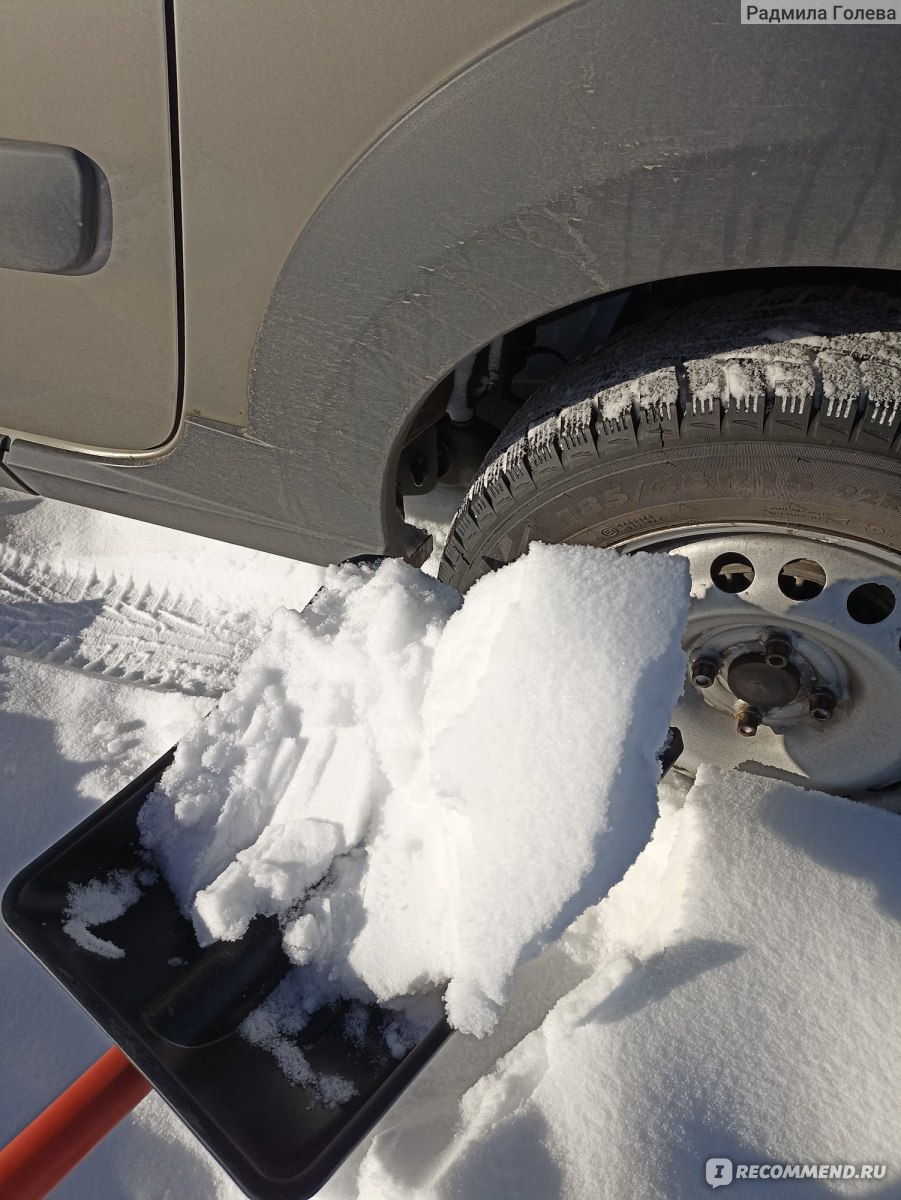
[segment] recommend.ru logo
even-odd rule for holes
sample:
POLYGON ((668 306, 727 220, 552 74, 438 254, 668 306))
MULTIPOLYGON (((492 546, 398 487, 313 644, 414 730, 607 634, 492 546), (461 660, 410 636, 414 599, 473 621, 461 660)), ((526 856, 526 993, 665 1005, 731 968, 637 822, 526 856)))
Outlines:
POLYGON ((724 1157, 710 1157, 705 1164, 705 1180, 712 1189, 746 1179, 757 1180, 811 1179, 824 1180, 882 1180, 886 1177, 887 1164, 848 1164, 826 1163, 819 1164, 779 1163, 735 1164, 731 1159, 724 1157))
POLYGON ((733 1162, 727 1158, 709 1158, 705 1166, 705 1178, 707 1183, 714 1188, 731 1183, 733 1178, 733 1162))

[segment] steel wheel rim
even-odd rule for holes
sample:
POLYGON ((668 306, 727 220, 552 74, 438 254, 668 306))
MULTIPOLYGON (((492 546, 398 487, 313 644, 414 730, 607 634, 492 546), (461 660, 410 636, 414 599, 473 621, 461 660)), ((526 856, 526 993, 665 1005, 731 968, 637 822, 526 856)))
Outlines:
MULTIPOLYGON (((727 524, 677 528, 620 543, 617 548, 628 553, 643 551, 677 554, 688 558, 692 576, 692 600, 683 644, 690 657, 685 690, 672 719, 682 730, 685 748, 678 766, 692 774, 701 762, 756 771, 826 791, 864 798, 901 784, 901 740, 897 729, 901 715, 901 555, 860 540, 783 526, 727 524), (804 677, 800 697, 791 705, 764 709, 762 723, 752 738, 738 735, 735 714, 744 701, 728 689, 729 664, 742 654, 755 653, 767 635, 788 634, 793 650, 792 671, 804 677), (820 567, 825 578, 821 590, 805 598, 783 592, 779 572, 800 559, 820 567), (740 591, 726 592, 714 581, 713 564, 728 556, 750 560, 754 579, 740 591), (709 650, 720 651, 720 671, 714 688, 700 688, 691 681, 692 663, 709 650), (835 695, 834 713, 819 722, 810 715, 809 692, 818 686, 835 695)), ((784 587, 814 589, 814 582, 793 583, 791 571, 783 579, 784 587)))

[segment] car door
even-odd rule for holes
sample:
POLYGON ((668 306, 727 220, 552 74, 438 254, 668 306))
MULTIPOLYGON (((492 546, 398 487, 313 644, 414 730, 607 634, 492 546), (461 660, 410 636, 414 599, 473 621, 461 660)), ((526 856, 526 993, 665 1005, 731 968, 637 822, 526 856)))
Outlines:
POLYGON ((110 455, 147 455, 173 439, 179 419, 179 326, 166 5, 145 0, 5 0, 0 7, 0 434, 110 455))

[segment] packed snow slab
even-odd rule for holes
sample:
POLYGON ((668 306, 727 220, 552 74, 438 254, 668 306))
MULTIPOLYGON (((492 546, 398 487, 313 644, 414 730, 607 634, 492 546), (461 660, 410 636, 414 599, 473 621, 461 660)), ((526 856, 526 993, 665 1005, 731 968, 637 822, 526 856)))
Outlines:
POLYGON ((181 741, 174 764, 142 812, 142 834, 203 941, 241 938, 256 913, 277 914, 284 920, 284 948, 303 973, 289 984, 291 1002, 311 1008, 339 996, 387 1003, 444 985, 450 1023, 467 1032, 488 1033, 508 995, 512 973, 618 881, 648 840, 656 815, 657 759, 685 674, 679 641, 689 601, 687 564, 675 558, 536 544, 525 558, 481 580, 466 597, 393 560, 374 570, 347 566, 329 570, 323 590, 302 613, 284 611, 213 714, 181 741))
POLYGON ((482 1050, 457 1039, 442 1055, 442 1075, 418 1080, 387 1117, 353 1179, 346 1173, 326 1190, 331 1200, 359 1197, 474 1200, 512 1194, 525 1200, 684 1197, 708 1194, 703 1167, 709 1157, 729 1157, 737 1164, 887 1164, 883 1180, 743 1181, 742 1195, 888 1196, 901 1195, 901 1127, 898 1123, 901 967, 901 817, 750 774, 702 769, 682 808, 666 807, 648 847, 618 886, 544 955, 555 956, 555 975, 582 971, 582 979, 492 1073, 467 1061, 482 1050), (566 948, 571 967, 560 967, 560 948, 566 948))

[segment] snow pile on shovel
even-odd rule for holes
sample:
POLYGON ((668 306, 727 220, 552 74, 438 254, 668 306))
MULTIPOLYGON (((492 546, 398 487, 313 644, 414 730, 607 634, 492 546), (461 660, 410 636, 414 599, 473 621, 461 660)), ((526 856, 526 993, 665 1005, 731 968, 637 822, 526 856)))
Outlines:
POLYGON ((657 755, 685 676, 680 642, 690 594, 687 563, 675 558, 533 544, 527 557, 480 581, 466 597, 397 562, 329 570, 324 588, 302 614, 284 609, 215 711, 180 742, 175 762, 141 813, 142 840, 156 858, 202 943, 239 939, 256 913, 280 915, 286 953, 298 967, 247 1027, 251 1038, 276 1041, 299 1006, 308 1012, 338 997, 386 1003, 444 987, 448 1019, 458 1029, 482 1036, 493 1028, 515 971, 617 883, 648 841, 656 816, 657 755))

